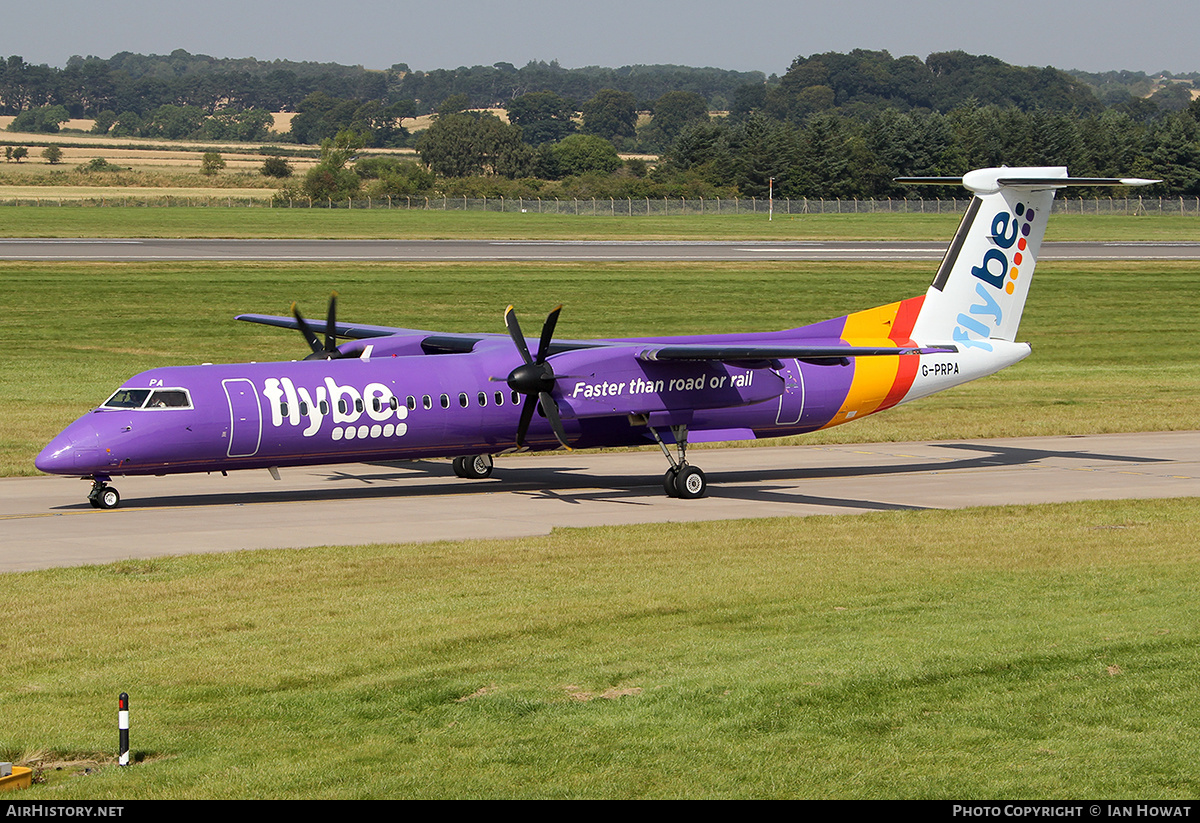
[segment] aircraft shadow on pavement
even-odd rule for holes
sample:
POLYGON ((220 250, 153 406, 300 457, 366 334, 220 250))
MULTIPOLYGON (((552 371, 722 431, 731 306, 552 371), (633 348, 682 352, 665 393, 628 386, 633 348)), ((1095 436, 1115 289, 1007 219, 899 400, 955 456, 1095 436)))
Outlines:
MULTIPOLYGON (((440 479, 454 476, 450 464, 437 461, 394 461, 363 464, 396 469, 390 472, 353 472, 341 468, 328 472, 321 487, 272 491, 235 491, 125 498, 121 507, 128 509, 424 497, 468 497, 483 493, 512 493, 575 504, 600 501, 652 506, 660 496, 665 502, 660 475, 596 474, 577 467, 540 460, 527 462, 501 461, 492 477, 482 480, 463 480, 447 484, 440 479)), ((873 501, 797 494, 788 481, 874 477, 1026 466, 1053 459, 1139 463, 1170 462, 1164 459, 1069 450, 1053 450, 970 443, 936 443, 937 448, 977 453, 957 459, 856 465, 708 471, 708 497, 871 510, 911 510, 923 507, 873 501)), ((55 508, 59 510, 87 509, 89 504, 82 502, 55 508)))

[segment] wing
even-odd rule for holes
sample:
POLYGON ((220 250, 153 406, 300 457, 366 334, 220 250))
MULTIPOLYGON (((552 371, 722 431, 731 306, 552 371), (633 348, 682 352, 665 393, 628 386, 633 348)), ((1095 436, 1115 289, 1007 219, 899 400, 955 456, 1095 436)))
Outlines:
MULTIPOLYGON (((510 341, 509 335, 501 333, 489 333, 463 334, 354 323, 337 322, 334 326, 334 335, 340 339, 363 340, 393 337, 419 341, 421 350, 428 354, 465 353, 473 351, 478 343, 486 341, 510 341)), ((237 315, 236 320, 287 329, 301 330, 301 326, 295 317, 252 314, 237 315)), ((581 349, 615 345, 611 343, 577 340, 556 340, 550 344, 548 353, 553 354, 581 349)), ((325 326, 319 325, 322 332, 325 326)))
POLYGON ((958 350, 953 347, 917 347, 861 346, 818 344, 793 344, 773 345, 751 344, 715 345, 703 344, 668 344, 641 349, 636 358, 643 361, 713 361, 731 364, 754 364, 792 358, 818 364, 836 363, 852 357, 869 357, 952 352, 958 350))

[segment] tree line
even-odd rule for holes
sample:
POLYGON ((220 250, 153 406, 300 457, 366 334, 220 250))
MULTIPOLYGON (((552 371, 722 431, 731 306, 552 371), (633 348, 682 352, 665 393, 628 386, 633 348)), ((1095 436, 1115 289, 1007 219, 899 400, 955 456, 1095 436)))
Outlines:
POLYGON ((632 92, 639 100, 654 100, 669 91, 690 91, 703 97, 713 108, 725 108, 734 91, 742 85, 768 82, 764 73, 678 66, 629 66, 617 69, 594 67, 564 69, 555 62, 532 61, 520 69, 508 63, 417 72, 400 63, 380 72, 355 66, 246 59, 219 59, 178 50, 167 56, 120 53, 109 59, 72 56, 64 69, 30 64, 17 55, 0 62, 0 115, 16 115, 30 108, 63 106, 71 118, 95 117, 105 111, 143 115, 164 105, 193 106, 214 112, 220 109, 282 111, 298 111, 301 102, 317 91, 331 98, 378 102, 383 108, 402 102, 412 106, 413 115, 435 113, 448 97, 465 97, 467 108, 495 108, 532 91, 552 91, 571 100, 588 100, 604 88, 632 92))
MULTIPOLYGON (((386 72, 366 72, 362 67, 222 61, 177 50, 168 59, 121 54, 107 61, 73 58, 61 75, 79 78, 89 70, 138 82, 212 83, 235 73, 265 82, 284 73, 311 84, 294 104, 291 140, 323 145, 322 163, 288 191, 290 195, 337 199, 361 193, 611 197, 762 196, 771 188, 782 197, 901 197, 913 194, 891 181, 898 176, 959 175, 971 168, 993 165, 1067 165, 1075 175, 1157 177, 1164 181, 1152 194, 1200 196, 1200 103, 1191 102, 1191 80, 1179 77, 1151 97, 1133 95, 1138 77, 1100 78, 1107 83, 1103 101, 1086 79, 1048 68, 1014 67, 990 57, 954 52, 895 58, 884 50, 798 56, 782 77, 679 67, 568 70, 545 62, 414 73, 401 63, 386 72), (372 147, 413 146, 422 162, 367 157, 372 147), (429 129, 409 135, 401 121, 431 108, 437 117, 429 129), (617 151, 660 155, 660 162, 622 161, 617 151), (476 110, 481 103, 506 109, 508 122, 476 110), (727 107, 714 117, 714 99, 727 107)), ((267 110, 234 105, 247 99, 244 86, 225 84, 222 105, 173 102, 120 113, 105 107, 95 116, 97 134, 266 140, 267 110)), ((72 112, 66 103, 12 90, 11 77, 39 73, 16 58, 9 58, 0 77, 0 106, 22 106, 13 125, 50 132, 72 112)), ((111 98, 89 92, 79 97, 95 108, 111 98)))

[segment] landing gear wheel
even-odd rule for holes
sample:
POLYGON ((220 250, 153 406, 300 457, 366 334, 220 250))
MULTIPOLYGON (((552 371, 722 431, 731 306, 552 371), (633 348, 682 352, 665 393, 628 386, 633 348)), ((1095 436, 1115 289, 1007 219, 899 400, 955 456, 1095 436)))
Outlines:
POLYGON ((485 454, 465 458, 464 463, 465 469, 469 478, 476 479, 483 479, 489 477, 493 468, 493 460, 491 455, 485 454))
POLYGON ((455 475, 465 479, 483 479, 489 477, 493 468, 493 461, 491 455, 483 454, 471 456, 460 456, 453 459, 452 464, 455 475))
POLYGON ((680 497, 676 484, 679 472, 679 468, 671 467, 666 472, 663 479, 663 485, 665 493, 670 497, 680 497))
POLYGON ((705 496, 707 485, 704 472, 695 466, 685 465, 680 467, 676 481, 676 495, 682 499, 697 499, 705 496))
POLYGON ((120 496, 118 492, 115 488, 105 485, 96 485, 88 495, 89 504, 94 508, 103 509, 114 509, 118 507, 120 502, 120 496))

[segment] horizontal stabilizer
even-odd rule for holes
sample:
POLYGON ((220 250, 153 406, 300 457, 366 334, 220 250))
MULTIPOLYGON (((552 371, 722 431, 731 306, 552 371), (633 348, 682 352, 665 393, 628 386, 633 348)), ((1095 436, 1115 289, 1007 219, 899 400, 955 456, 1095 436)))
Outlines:
POLYGON ((1157 180, 1138 178, 1079 177, 1075 178, 1067 176, 1065 167, 1043 167, 1013 168, 1001 167, 971 171, 961 177, 900 177, 893 179, 898 183, 912 185, 961 185, 978 194, 989 194, 997 192, 1003 188, 1014 188, 1035 190, 1064 188, 1070 186, 1142 186, 1161 182, 1157 180))

